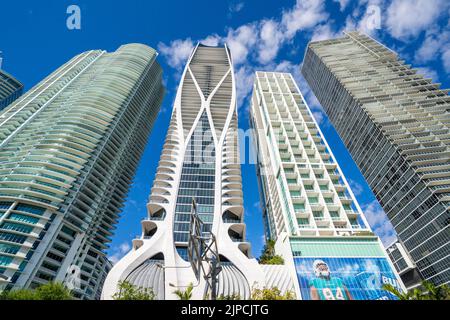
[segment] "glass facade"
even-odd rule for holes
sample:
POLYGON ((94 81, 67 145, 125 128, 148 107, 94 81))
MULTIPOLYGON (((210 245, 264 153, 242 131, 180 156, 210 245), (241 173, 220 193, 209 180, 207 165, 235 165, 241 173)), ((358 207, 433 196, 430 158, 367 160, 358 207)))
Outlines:
POLYGON ((110 264, 105 254, 122 206, 152 125, 158 112, 164 92, 162 84, 162 71, 156 60, 156 51, 144 45, 133 44, 122 46, 115 52, 109 53, 98 50, 85 52, 73 58, 35 86, 21 98, 0 113, 0 237, 2 269, 0 288, 33 288, 48 281, 67 281, 70 277, 69 271, 75 268, 81 269, 78 287, 74 289, 75 297, 81 299, 97 299, 110 264), (19 250, 13 253, 19 245, 19 250))
POLYGON ((0 112, 10 104, 20 97, 23 91, 23 84, 9 74, 4 71, 0 69, 0 112))
POLYGON ((192 210, 192 201, 195 199, 199 216, 203 222, 203 232, 210 232, 214 216, 215 165, 215 148, 211 130, 206 112, 203 112, 194 131, 185 151, 175 212, 174 235, 174 239, 177 244, 182 243, 187 245, 189 236, 189 231, 190 217, 192 210))
POLYGON ((449 218, 450 176, 449 156, 450 152, 450 96, 436 84, 398 58, 397 54, 370 37, 356 32, 348 32, 344 37, 310 43, 305 56, 302 73, 324 109, 394 227, 399 238, 413 260, 423 278, 437 285, 450 282, 450 222, 449 218))

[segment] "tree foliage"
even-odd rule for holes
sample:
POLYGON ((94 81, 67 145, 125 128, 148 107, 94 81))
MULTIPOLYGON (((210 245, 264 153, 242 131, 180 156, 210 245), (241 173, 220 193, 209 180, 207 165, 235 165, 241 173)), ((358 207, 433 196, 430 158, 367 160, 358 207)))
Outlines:
POLYGON ((391 285, 387 284, 383 285, 383 289, 390 292, 396 296, 401 300, 450 300, 450 288, 448 285, 444 285, 437 287, 430 283, 431 282, 423 281, 420 288, 415 288, 405 293, 401 292, 391 285))
POLYGON ((186 290, 182 290, 178 289, 175 291, 174 292, 175 296, 176 294, 180 300, 190 300, 192 297, 193 285, 194 284, 190 283, 186 290))
POLYGON ((153 290, 149 288, 144 288, 138 287, 134 285, 127 281, 119 281, 118 286, 118 291, 112 296, 114 300, 155 300, 155 294, 153 290))
POLYGON ((284 260, 280 255, 276 255, 275 252, 275 241, 273 240, 267 240, 267 241, 264 247, 261 255, 259 259, 259 263, 262 264, 278 265, 282 265, 284 264, 284 260))
POLYGON ((221 295, 217 297, 217 300, 242 300, 239 294, 235 293, 234 293, 230 295, 221 295))
POLYGON ((73 298, 71 292, 63 283, 57 282, 49 282, 45 284, 40 286, 35 289, 15 289, 8 291, 1 292, 0 299, 5 300, 72 300, 73 298))
POLYGON ((280 289, 277 287, 267 288, 265 287, 261 289, 255 288, 253 288, 250 300, 294 300, 295 296, 293 292, 291 291, 287 291, 286 293, 282 294, 280 289))

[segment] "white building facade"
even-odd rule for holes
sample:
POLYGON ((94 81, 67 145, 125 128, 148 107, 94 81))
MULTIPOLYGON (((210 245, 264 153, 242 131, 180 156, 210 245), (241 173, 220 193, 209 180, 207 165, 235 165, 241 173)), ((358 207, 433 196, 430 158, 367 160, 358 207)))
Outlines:
POLYGON ((115 265, 106 279, 102 299, 112 299, 119 281, 126 280, 139 287, 150 288, 155 292, 157 299, 177 299, 173 292, 178 289, 184 290, 191 282, 194 286, 192 299, 202 299, 205 295, 205 281, 202 276, 196 277, 188 260, 188 243, 192 198, 196 201, 198 213, 204 224, 204 232, 211 232, 216 236, 222 269, 219 274, 217 296, 238 294, 243 299, 249 298, 253 286, 272 286, 274 281, 283 292, 292 289, 292 280, 283 272, 284 268, 261 268, 250 253, 250 245, 245 239, 246 227, 243 221, 243 205, 242 182, 238 146, 236 98, 235 82, 231 56, 227 47, 210 47, 199 44, 193 51, 186 65, 177 93, 165 142, 147 206, 148 216, 142 223, 142 235, 133 241, 133 249, 115 265))
POLYGON ((254 134, 254 144, 257 150, 257 169, 266 235, 266 238, 276 240, 275 250, 284 258, 287 271, 295 281, 296 294, 301 299, 309 300, 394 299, 392 295, 381 288, 383 284, 390 284, 403 291, 404 286, 384 250, 381 241, 371 230, 358 203, 309 108, 303 98, 291 74, 267 72, 256 72, 252 101, 250 121, 254 134))

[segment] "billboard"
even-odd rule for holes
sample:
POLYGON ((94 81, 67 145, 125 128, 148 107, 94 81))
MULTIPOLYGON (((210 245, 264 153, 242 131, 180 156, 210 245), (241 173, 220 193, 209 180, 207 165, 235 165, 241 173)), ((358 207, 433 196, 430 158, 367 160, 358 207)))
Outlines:
POLYGON ((305 300, 394 300, 398 299, 394 295, 387 291, 382 289, 382 284, 390 284, 402 291, 395 275, 386 259, 382 258, 340 258, 294 258, 295 265, 302 297, 305 300))

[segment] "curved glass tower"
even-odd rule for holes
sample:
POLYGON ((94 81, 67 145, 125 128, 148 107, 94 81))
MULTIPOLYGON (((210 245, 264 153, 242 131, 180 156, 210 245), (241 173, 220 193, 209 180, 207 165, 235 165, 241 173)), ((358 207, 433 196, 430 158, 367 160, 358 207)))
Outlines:
MULTIPOLYGON (((0 111, 4 109, 21 95, 23 90, 23 84, 16 79, 12 76, 4 71, 0 69, 0 111)), ((1 60, 0 62, 0 68, 1 66, 1 60)))
POLYGON ((103 299, 110 299, 117 289, 117 283, 121 280, 127 280, 140 287, 152 288, 160 299, 174 299, 173 291, 178 288, 182 289, 190 283, 194 283, 193 299, 201 299, 206 290, 203 278, 197 279, 188 260, 187 248, 189 236, 190 217, 193 197, 197 205, 197 211, 204 224, 204 232, 210 231, 216 236, 222 269, 219 275, 218 295, 239 294, 241 298, 248 298, 252 285, 256 283, 265 284, 264 274, 257 261, 250 256, 250 245, 245 239, 246 226, 243 222, 243 203, 241 171, 238 150, 236 96, 235 84, 231 57, 227 47, 209 47, 199 44, 192 53, 183 74, 174 105, 172 116, 148 204, 148 217, 142 221, 142 235, 133 241, 133 250, 114 266, 106 279, 103 294, 103 299))
POLYGON ((76 297, 82 299, 98 298, 102 283, 110 267, 104 252, 109 241, 154 120, 159 110, 164 92, 161 79, 162 71, 156 60, 157 52, 151 48, 140 44, 128 44, 111 53, 99 50, 86 52, 76 56, 47 77, 0 114, 0 287, 5 288, 31 288, 48 281, 69 281, 74 284, 76 297))

